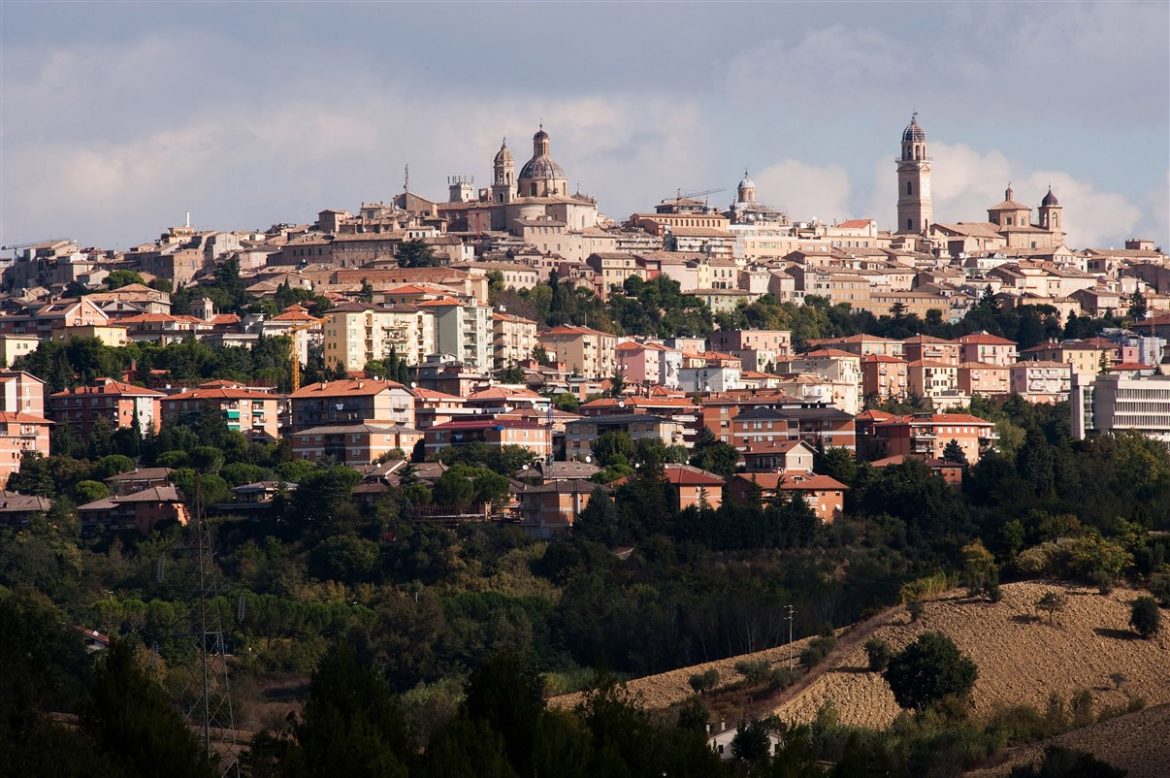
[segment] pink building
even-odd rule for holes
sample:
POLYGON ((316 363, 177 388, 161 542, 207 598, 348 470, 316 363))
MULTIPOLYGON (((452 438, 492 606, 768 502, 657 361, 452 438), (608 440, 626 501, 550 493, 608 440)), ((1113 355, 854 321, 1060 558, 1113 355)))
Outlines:
POLYGON ((44 417, 44 382, 29 373, 21 371, 0 372, 0 489, 5 485, 12 474, 19 471, 23 452, 36 451, 47 457, 50 453, 50 432, 53 422, 44 417))

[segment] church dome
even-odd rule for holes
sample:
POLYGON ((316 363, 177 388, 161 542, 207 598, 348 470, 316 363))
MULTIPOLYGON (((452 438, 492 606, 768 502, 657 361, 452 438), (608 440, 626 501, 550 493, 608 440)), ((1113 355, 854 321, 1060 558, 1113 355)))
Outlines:
POLYGON ((537 156, 528 161, 523 167, 519 175, 519 179, 565 179, 564 171, 559 164, 547 156, 537 156))
POLYGON ((513 162, 513 158, 509 150, 506 145, 506 138, 502 144, 500 149, 495 156, 494 160, 494 164, 499 165, 513 162))
POLYGON ((1052 207, 1059 206, 1059 201, 1053 193, 1050 186, 1047 193, 1044 197, 1041 204, 1044 207, 1052 207))
POLYGON ((738 186, 739 190, 751 188, 752 189, 757 188, 755 184, 751 179, 749 175, 747 169, 745 171, 743 179, 739 182, 738 186))
POLYGON ((910 123, 905 129, 902 138, 903 143, 926 142, 926 135, 924 131, 917 122, 915 112, 910 123))

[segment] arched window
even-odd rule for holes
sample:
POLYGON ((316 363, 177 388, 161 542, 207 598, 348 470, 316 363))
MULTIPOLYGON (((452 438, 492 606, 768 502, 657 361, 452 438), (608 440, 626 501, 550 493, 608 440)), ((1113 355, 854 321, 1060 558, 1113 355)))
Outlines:
POLYGON ((912 230, 913 228, 913 220, 908 218, 907 220, 906 227, 907 230, 912 230))
POLYGON ((906 184, 906 195, 913 195, 913 187, 912 182, 908 181, 906 184))

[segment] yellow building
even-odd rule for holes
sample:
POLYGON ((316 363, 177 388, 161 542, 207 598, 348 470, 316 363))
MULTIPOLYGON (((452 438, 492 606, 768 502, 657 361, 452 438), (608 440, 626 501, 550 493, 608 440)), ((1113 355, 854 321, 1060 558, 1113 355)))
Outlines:
POLYGON ((324 350, 325 364, 331 367, 341 363, 346 371, 361 371, 371 360, 386 360, 392 352, 409 364, 420 364, 428 354, 436 353, 434 312, 428 308, 409 305, 380 306, 366 303, 348 303, 330 309, 330 317, 324 327, 324 350))
POLYGON ((530 359, 537 345, 537 322, 501 311, 492 313, 493 347, 494 362, 497 367, 506 367, 530 359))
POLYGON ((606 378, 614 374, 616 363, 616 336, 583 326, 569 325, 561 325, 544 332, 540 338, 540 344, 554 361, 565 363, 570 370, 583 377, 606 378))

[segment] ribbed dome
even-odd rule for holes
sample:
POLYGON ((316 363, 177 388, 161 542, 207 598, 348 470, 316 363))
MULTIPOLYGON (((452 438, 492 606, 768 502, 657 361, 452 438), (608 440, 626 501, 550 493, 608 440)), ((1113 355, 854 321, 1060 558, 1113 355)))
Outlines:
POLYGON ((926 135, 923 129, 918 125, 915 114, 912 118, 911 122, 905 129, 902 138, 903 142, 926 142, 926 135))
POLYGON ((519 179, 565 179, 565 174, 560 165, 547 156, 538 156, 528 161, 523 167, 519 175, 519 179))
POLYGON ((509 150, 506 145, 506 138, 495 156, 494 161, 497 165, 505 163, 509 163, 513 162, 513 158, 509 150))
POLYGON ((750 177, 747 170, 745 170, 744 176, 738 185, 739 189, 752 188, 756 188, 756 186, 750 177))
POLYGON ((1042 201, 1041 205, 1045 207, 1050 207, 1059 206, 1059 201, 1053 193, 1050 186, 1042 201))

